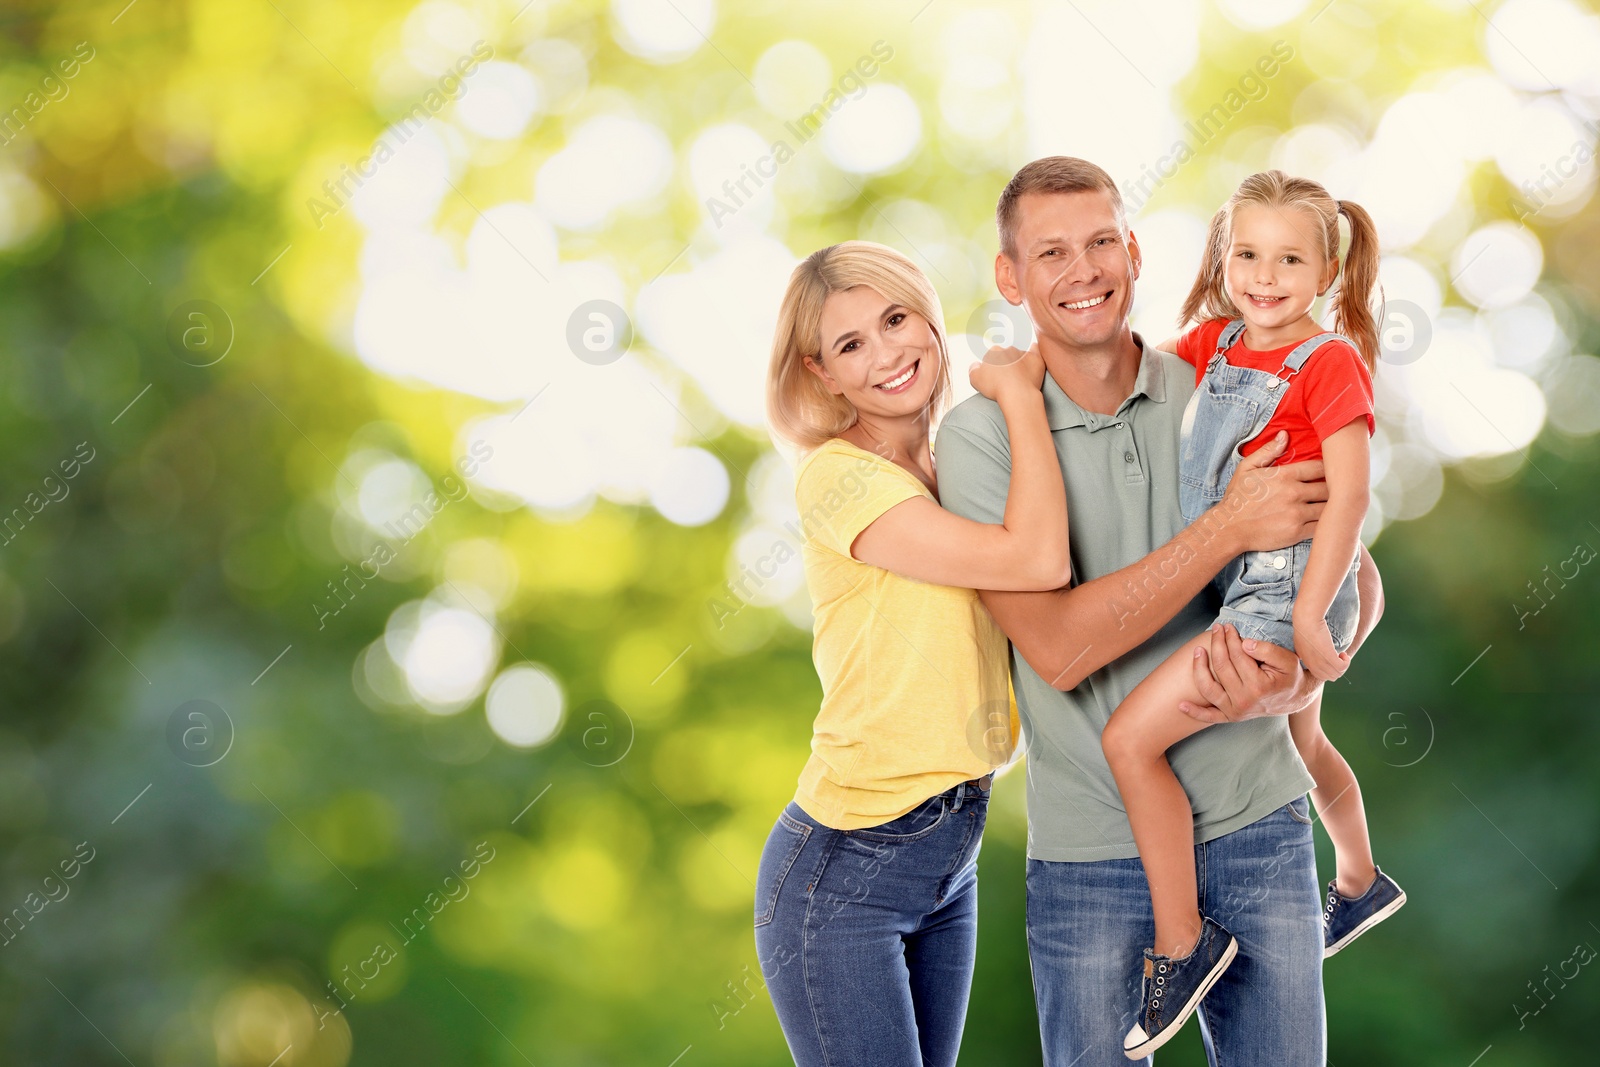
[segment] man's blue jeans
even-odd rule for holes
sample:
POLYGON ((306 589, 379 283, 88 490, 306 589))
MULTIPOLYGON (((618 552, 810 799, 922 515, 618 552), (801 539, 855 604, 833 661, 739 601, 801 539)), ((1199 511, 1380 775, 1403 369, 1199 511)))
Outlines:
POLYGON ((755 938, 764 979, 795 1062, 800 1067, 953 1067, 959 1051, 975 959, 977 910, 977 858, 987 814, 988 793, 968 782, 931 798, 898 819, 868 829, 840 831, 818 823, 792 801, 780 815, 763 852, 756 885, 755 938))
MULTIPOLYGON (((1322 978, 1321 895, 1317 879, 1308 799, 1301 797, 1242 829, 1195 847, 1201 910, 1227 928, 1239 941, 1239 954, 1197 1010, 1210 1064, 1226 1067, 1323 1067, 1326 1041, 1322 978)), ((1087 862, 1055 862, 1030 859, 1027 865, 1027 932, 1045 1061, 1048 1067, 1127 1067, 1121 1040, 1136 1017, 1141 995, 1141 950, 1153 943, 1154 927, 1147 883, 1141 861, 1133 859, 1087 862)))

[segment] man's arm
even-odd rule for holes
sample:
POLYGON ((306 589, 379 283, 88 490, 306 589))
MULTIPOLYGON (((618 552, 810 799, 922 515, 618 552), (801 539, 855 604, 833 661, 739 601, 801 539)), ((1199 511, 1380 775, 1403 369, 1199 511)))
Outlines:
MULTIPOLYGON (((1241 462, 1222 501, 1164 545, 1125 568, 1077 586, 1045 592, 979 592, 984 604, 1029 665, 1056 688, 1070 691, 1095 671, 1146 641, 1193 599, 1229 561, 1244 551, 1295 543, 1310 535, 1326 494, 1320 460, 1268 467, 1284 450, 1287 435, 1280 435, 1241 462)), ((1078 523, 1095 521, 1096 516, 1081 516, 1078 523)))

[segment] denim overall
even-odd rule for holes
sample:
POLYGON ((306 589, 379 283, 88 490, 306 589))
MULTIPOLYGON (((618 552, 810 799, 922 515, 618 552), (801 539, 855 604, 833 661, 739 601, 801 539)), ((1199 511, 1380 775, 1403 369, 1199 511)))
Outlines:
MULTIPOLYGON (((1305 340, 1284 359, 1283 375, 1229 364, 1223 355, 1242 336, 1245 321, 1235 318, 1223 331, 1183 417, 1180 468, 1180 506, 1185 523, 1192 523, 1221 500, 1241 457, 1238 447, 1260 435, 1288 391, 1290 382, 1319 347, 1332 340, 1347 340, 1338 334, 1325 332, 1305 340)), ((1242 637, 1265 640, 1294 651, 1292 609, 1309 559, 1312 542, 1309 538, 1294 545, 1270 551, 1247 552, 1233 559, 1214 579, 1224 601, 1217 621, 1234 625, 1242 637)), ((1325 616, 1336 651, 1344 652, 1354 638, 1359 610, 1356 574, 1360 561, 1357 553, 1325 616)))

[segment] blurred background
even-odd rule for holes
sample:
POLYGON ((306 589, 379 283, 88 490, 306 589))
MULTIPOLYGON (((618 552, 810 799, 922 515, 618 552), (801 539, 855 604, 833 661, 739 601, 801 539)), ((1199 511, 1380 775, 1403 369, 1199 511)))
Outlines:
MULTIPOLYGON (((873 3, 676 0, 118 0, 57 5, 15 0, 0 11, 0 693, 0 1061, 76 1065, 760 1065, 788 1063, 752 945, 751 888, 765 832, 794 789, 819 697, 799 558, 770 566, 793 515, 791 468, 762 427, 762 381, 781 287, 800 256, 848 237, 886 242, 916 259, 940 291, 956 366, 1020 329, 993 289, 994 200, 1016 167, 1045 153, 1084 155, 1119 179, 1145 256, 1134 326, 1163 339, 1197 265, 1205 221, 1246 173, 1277 165, 1367 206, 1381 228, 1387 300, 1368 540, 1388 591, 1385 622, 1328 701, 1324 725, 1361 776, 1379 862, 1409 890, 1410 907, 1326 968, 1331 1063, 1501 1066, 1582 1063, 1600 1012, 1600 728, 1596 722, 1600 515, 1600 212, 1595 203, 1600 14, 1575 0, 873 3)), ((1038 1042, 1023 932, 1024 810, 1016 771, 1000 779, 983 854, 980 956, 962 1063, 1037 1064, 1038 1042)), ((1160 1062, 1203 1063, 1192 1026, 1160 1062)))

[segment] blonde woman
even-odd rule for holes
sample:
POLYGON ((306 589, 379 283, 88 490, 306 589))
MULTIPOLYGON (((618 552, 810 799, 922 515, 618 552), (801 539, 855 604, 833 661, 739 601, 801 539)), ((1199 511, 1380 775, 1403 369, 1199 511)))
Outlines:
POLYGON ((949 403, 949 360, 938 297, 922 272, 900 253, 880 245, 852 240, 814 252, 793 273, 780 310, 768 379, 768 412, 773 431, 802 450, 795 481, 806 571, 815 617, 814 658, 824 694, 794 800, 780 814, 764 848, 755 889, 755 936, 766 984, 796 1064, 938 1067, 955 1063, 963 1027, 976 945, 976 865, 993 769, 1009 759, 1013 742, 1006 642, 974 590, 1048 590, 1070 579, 1065 495, 1040 392, 1045 368, 1038 350, 993 349, 970 373, 973 386, 999 404, 1008 428, 1012 475, 1002 524, 975 523, 940 508, 929 428, 949 403))

